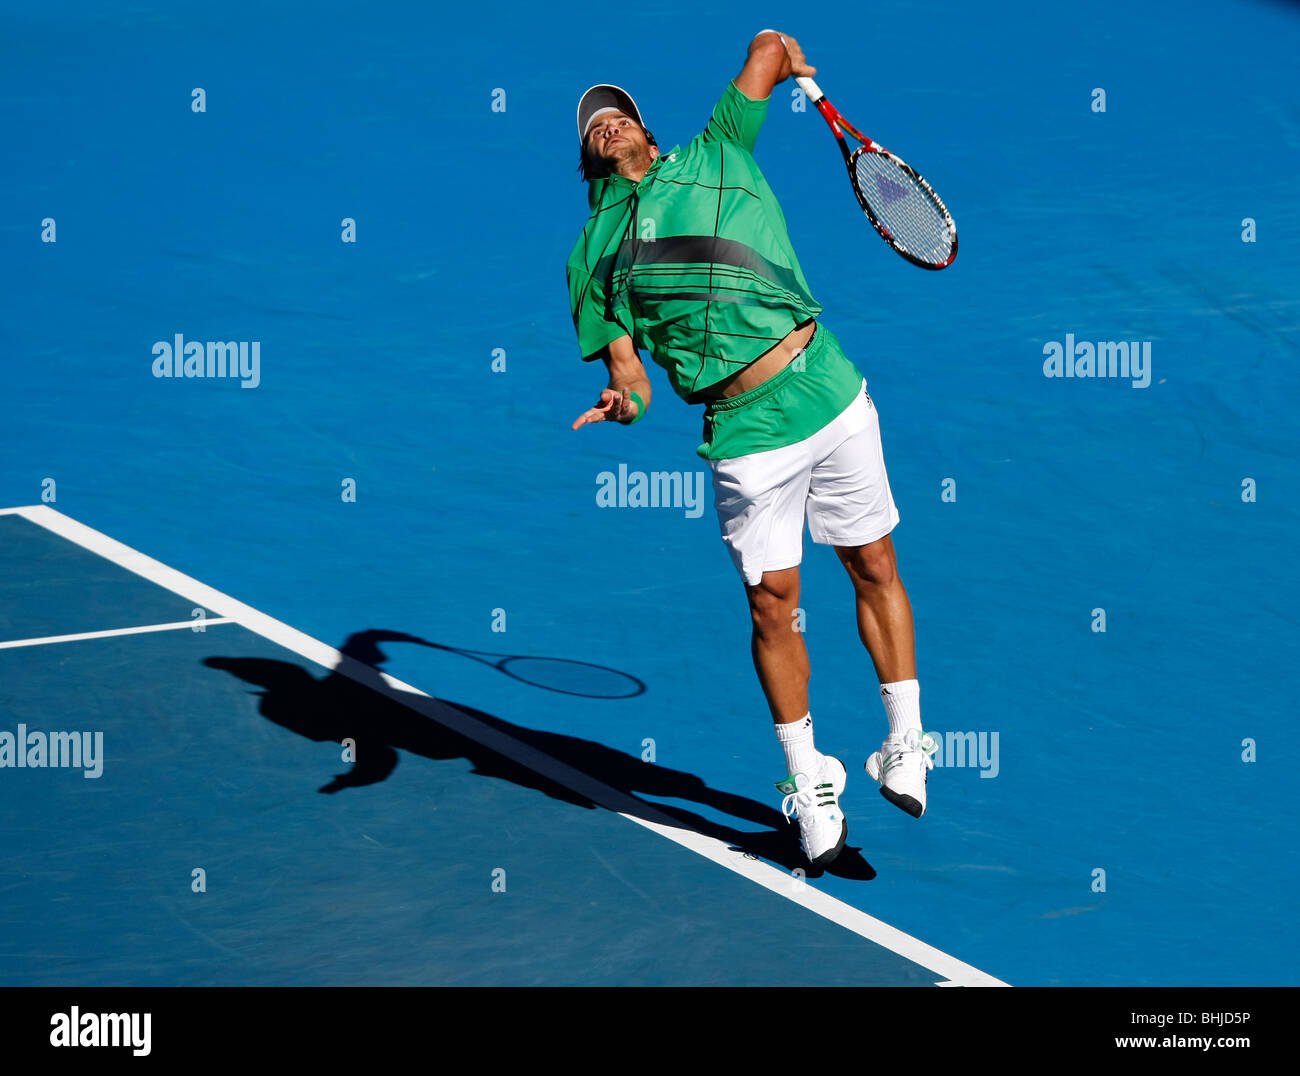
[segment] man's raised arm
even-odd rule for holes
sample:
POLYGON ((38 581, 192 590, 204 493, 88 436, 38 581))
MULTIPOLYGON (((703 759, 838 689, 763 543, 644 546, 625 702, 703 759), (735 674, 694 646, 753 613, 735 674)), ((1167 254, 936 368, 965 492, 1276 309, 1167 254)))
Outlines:
POLYGON ((751 100, 762 100, 769 97, 774 86, 792 75, 799 76, 813 76, 817 68, 809 66, 797 40, 790 35, 771 30, 764 30, 751 42, 744 67, 734 81, 738 90, 751 100))

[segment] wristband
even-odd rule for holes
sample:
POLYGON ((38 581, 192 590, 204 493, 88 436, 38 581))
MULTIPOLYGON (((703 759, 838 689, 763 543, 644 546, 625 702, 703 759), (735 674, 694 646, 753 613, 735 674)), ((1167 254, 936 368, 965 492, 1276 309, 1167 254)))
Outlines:
POLYGON ((637 407, 637 415, 629 424, 634 424, 640 421, 644 416, 646 408, 639 394, 634 391, 629 394, 632 401, 636 403, 637 407))

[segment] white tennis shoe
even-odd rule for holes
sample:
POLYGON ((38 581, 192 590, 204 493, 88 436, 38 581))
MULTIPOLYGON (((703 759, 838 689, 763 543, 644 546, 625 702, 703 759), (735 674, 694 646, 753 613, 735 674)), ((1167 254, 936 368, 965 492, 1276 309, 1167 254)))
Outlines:
POLYGON ((920 818, 926 811, 926 791, 928 771, 934 767, 933 755, 938 749, 938 744, 930 733, 909 729, 905 734, 888 736, 880 749, 866 760, 865 769, 869 775, 880 783, 881 794, 892 803, 916 818, 920 818))
POLYGON ((798 771, 775 785, 778 790, 786 795, 781 809, 788 823, 792 814, 798 819, 801 845, 811 865, 825 867, 839 855, 847 839, 847 821, 838 800, 846 785, 846 769, 841 761, 831 756, 822 756, 821 766, 811 775, 798 771))

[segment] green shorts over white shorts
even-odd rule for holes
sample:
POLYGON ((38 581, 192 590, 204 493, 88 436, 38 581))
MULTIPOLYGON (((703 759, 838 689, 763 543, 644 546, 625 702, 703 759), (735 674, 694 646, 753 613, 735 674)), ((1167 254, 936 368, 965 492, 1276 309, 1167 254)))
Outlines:
POLYGON ((837 339, 819 325, 803 356, 751 391, 712 404, 706 414, 706 442, 699 451, 710 463, 721 535, 746 585, 758 586, 764 572, 787 569, 801 563, 805 521, 815 543, 849 547, 868 544, 889 534, 900 520, 885 470, 878 417, 865 380, 839 348, 837 339), (735 448, 769 443, 773 446, 731 455, 735 448))

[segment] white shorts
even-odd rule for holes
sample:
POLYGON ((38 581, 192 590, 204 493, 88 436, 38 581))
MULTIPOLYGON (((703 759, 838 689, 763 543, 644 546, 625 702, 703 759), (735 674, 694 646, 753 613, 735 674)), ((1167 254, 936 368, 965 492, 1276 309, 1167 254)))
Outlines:
POLYGON ((801 564, 805 517, 814 543, 850 547, 868 544, 889 534, 900 520, 886 474, 877 414, 864 381, 862 391, 843 412, 810 438, 782 448, 739 457, 711 461, 715 502, 723 540, 747 586, 759 585, 763 572, 786 569, 801 564))

